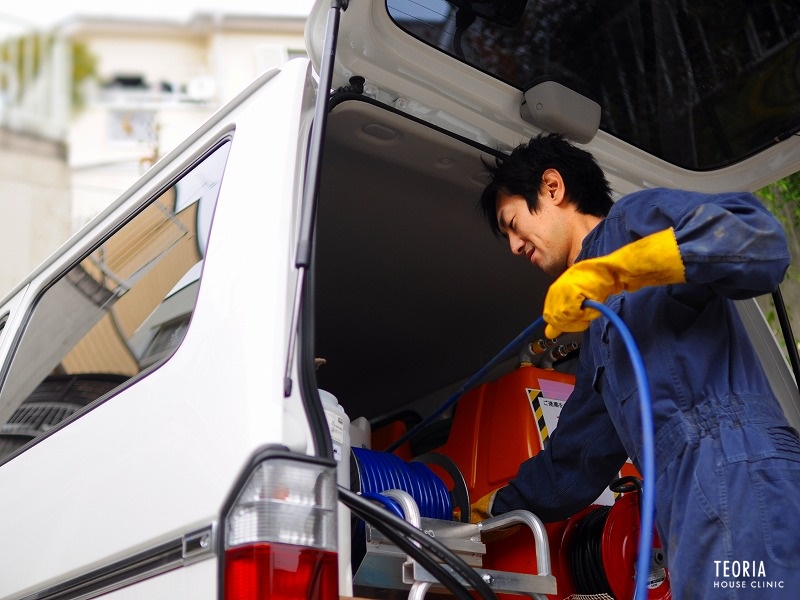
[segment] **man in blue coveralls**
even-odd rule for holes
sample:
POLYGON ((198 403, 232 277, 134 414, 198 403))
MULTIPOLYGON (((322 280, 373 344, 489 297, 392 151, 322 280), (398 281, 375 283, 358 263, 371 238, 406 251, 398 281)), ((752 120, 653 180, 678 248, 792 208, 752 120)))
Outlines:
POLYGON ((556 278, 544 301, 545 337, 585 330, 574 389, 545 450, 522 464, 509 484, 473 504, 474 521, 516 509, 528 509, 545 521, 563 520, 591 503, 616 476, 628 456, 638 466, 642 451, 638 390, 626 347, 615 328, 595 310, 581 308, 584 298, 604 302, 625 321, 640 349, 650 380, 655 431, 656 481, 643 483, 656 486, 656 526, 665 549, 673 598, 800 598, 800 438, 784 417, 732 302, 775 291, 790 262, 783 228, 750 193, 703 194, 669 189, 644 190, 612 202, 608 182, 592 155, 568 143, 562 136, 551 134, 536 137, 487 168, 491 176, 480 203, 493 233, 506 237, 512 251, 556 278))

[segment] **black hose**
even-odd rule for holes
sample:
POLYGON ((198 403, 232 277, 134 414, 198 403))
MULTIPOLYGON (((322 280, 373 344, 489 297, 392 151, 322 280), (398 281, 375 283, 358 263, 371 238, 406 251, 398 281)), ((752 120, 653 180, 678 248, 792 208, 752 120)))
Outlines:
POLYGON ((602 534, 610 509, 607 505, 596 509, 579 522, 573 541, 570 555, 572 563, 573 581, 577 593, 590 595, 599 594, 612 595, 609 584, 605 575, 605 570, 602 559, 602 534))
POLYGON ((640 516, 642 513, 643 483, 641 479, 633 476, 624 476, 613 481, 609 488, 612 492, 619 493, 637 493, 637 502, 640 516))
POLYGON ((783 335, 794 376, 799 388, 800 386, 800 358, 798 354, 797 344, 794 337, 790 321, 780 288, 778 288, 772 295, 777 314, 783 335))
POLYGON ((627 493, 636 491, 641 497, 642 491, 642 480, 633 476, 623 476, 613 481, 609 487, 612 492, 619 493, 627 493))
POLYGON ((369 522, 401 549, 416 560, 455 596, 462 600, 474 600, 473 596, 459 580, 432 557, 438 558, 449 566, 485 600, 497 600, 496 595, 486 582, 468 565, 459 557, 439 542, 425 533, 370 501, 363 498, 339 485, 338 492, 339 500, 347 506, 359 517, 369 522), (412 540, 418 543, 422 548, 414 544, 412 540))

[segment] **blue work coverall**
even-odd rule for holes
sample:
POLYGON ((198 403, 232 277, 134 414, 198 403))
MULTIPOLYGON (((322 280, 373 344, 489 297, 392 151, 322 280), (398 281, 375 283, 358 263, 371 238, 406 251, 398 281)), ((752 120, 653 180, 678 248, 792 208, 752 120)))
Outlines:
MULTIPOLYGON (((732 301, 775 291, 790 262, 785 235, 780 225, 750 193, 711 195, 655 188, 619 199, 605 219, 584 239, 578 260, 605 255, 644 236, 673 226, 685 269, 686 284, 652 287, 612 296, 606 302, 628 326, 642 354, 652 393, 656 465, 656 526, 665 550, 673 598, 800 598, 800 443, 772 392, 732 301)), ((616 476, 627 456, 638 466, 642 451, 639 392, 626 347, 612 324, 601 315, 584 334, 574 390, 565 405, 547 448, 521 465, 517 476, 494 497, 493 515, 524 507, 546 521, 561 521, 594 501, 616 476)))

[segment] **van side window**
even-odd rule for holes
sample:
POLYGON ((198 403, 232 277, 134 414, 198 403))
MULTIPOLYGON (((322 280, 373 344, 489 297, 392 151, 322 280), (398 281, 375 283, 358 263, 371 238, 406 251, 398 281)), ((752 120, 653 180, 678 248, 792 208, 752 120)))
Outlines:
POLYGON ((43 434, 96 399, 103 396, 151 366, 168 359, 183 340, 195 305, 210 226, 230 143, 225 143, 149 204, 40 295, 20 339, 0 394, 0 459, 43 434))

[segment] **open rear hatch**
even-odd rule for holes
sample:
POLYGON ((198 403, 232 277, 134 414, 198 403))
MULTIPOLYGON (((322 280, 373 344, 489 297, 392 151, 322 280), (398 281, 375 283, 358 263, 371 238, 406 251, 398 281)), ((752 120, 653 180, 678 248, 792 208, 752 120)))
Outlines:
MULTIPOLYGON (((800 168, 800 83, 795 72, 800 42, 800 11, 787 2, 772 4, 774 15, 741 1, 692 12, 680 2, 584 3, 485 2, 425 0, 352 1, 342 15, 333 73, 333 90, 324 136, 312 260, 305 296, 303 362, 316 357, 315 385, 333 394, 351 419, 367 418, 374 434, 388 423, 413 422, 435 410, 539 315, 550 279, 524 261, 511 259, 507 245, 493 238, 476 205, 486 181, 483 164, 543 130, 564 132, 596 155, 618 195, 657 185, 711 191, 757 188, 800 168), (780 32, 770 39, 723 30, 714 15, 730 9, 745 23, 781 20, 780 32)), ((430 451, 441 451, 462 469, 472 501, 512 478, 519 463, 546 444, 547 417, 540 417, 537 392, 554 407, 571 382, 575 354, 553 362, 527 355, 507 356, 484 380, 514 380, 514 388, 486 399, 475 393, 396 453, 406 459, 430 451), (528 359, 541 369, 514 368, 528 359), (522 407, 520 414, 508 412, 512 404, 522 407), (536 374, 524 380, 523 370, 536 374)), ((781 401, 798 417, 797 389, 772 338, 756 341, 774 381, 782 381, 781 401)), ((328 23, 329 3, 319 2, 310 15, 306 39, 318 72, 325 52, 320 41, 328 23)), ((743 309, 751 337, 763 336, 764 320, 752 301, 743 309)), ((389 438, 372 435, 373 450, 384 451, 389 438)), ((565 531, 547 531, 557 545, 565 531)), ((350 472, 351 481, 359 485, 359 473, 350 472)))
MULTIPOLYGON (((800 83, 796 66, 800 57, 800 9, 793 3, 704 2, 700 8, 679 2, 602 3, 475 2, 460 0, 387 0, 383 2, 350 2, 341 17, 331 85, 336 90, 328 117, 317 218, 313 276, 315 300, 314 355, 327 361, 317 372, 318 384, 340 396, 351 415, 373 417, 405 408, 426 407, 479 368, 539 313, 549 279, 523 262, 509 259, 505 245, 492 238, 475 207, 484 183, 483 163, 543 130, 558 129, 579 136, 605 169, 616 195, 658 185, 708 191, 754 189, 800 168, 800 83), (585 113, 596 102, 600 110, 595 133, 585 113), (541 107, 534 104, 538 85, 554 82, 560 87, 545 89, 541 107)), ((325 53, 322 41, 328 23, 329 3, 319 2, 310 14, 305 36, 318 71, 325 53)))
MULTIPOLYGON (((586 144, 607 172, 617 193, 659 185, 707 191, 756 189, 800 169, 800 79, 796 73, 800 53, 800 9, 795 2, 706 1, 697 3, 651 1, 609 4, 600 0, 576 3, 566 0, 552 2, 444 0, 390 0, 371 2, 351 2, 342 16, 334 73, 334 87, 346 86, 354 75, 365 79, 365 94, 402 111, 496 149, 507 150, 543 129, 586 125, 585 104, 580 98, 598 103, 601 114, 597 134, 586 144), (551 81, 564 89, 557 93, 545 89, 540 104, 526 102, 526 93, 551 81)), ((306 36, 311 58, 319 68, 327 4, 322 2, 311 11, 306 36)))

